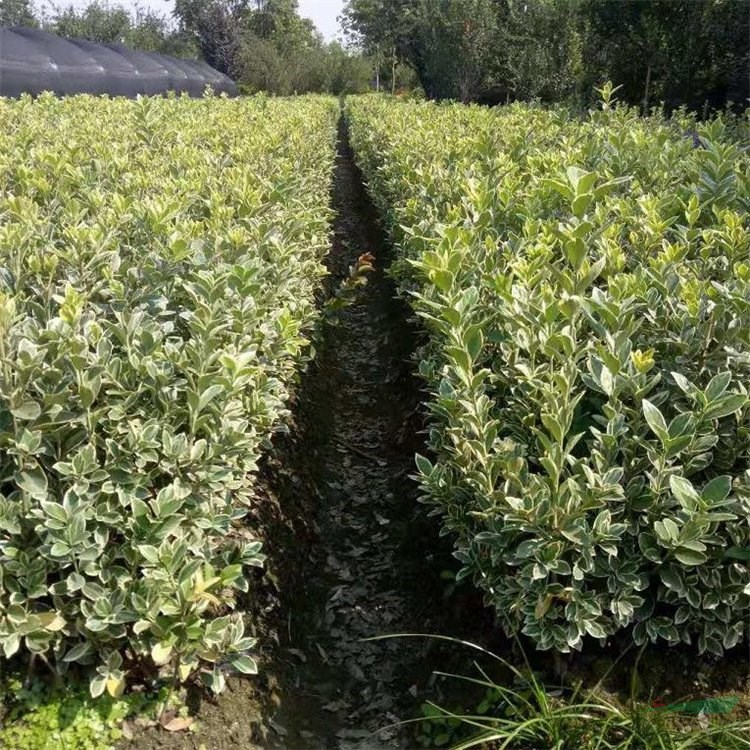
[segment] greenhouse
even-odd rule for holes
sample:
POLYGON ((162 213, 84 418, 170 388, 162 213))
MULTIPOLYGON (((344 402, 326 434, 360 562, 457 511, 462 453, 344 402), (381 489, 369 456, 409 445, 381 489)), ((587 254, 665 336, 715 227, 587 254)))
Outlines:
POLYGON ((99 44, 79 39, 65 39, 37 29, 21 27, 0 28, 0 96, 17 97, 24 93, 35 95, 47 90, 59 95, 70 95, 82 93, 132 97, 139 95, 157 95, 172 91, 200 97, 209 86, 216 92, 234 96, 237 92, 234 82, 202 61, 181 59, 154 52, 135 51, 119 44, 99 44))

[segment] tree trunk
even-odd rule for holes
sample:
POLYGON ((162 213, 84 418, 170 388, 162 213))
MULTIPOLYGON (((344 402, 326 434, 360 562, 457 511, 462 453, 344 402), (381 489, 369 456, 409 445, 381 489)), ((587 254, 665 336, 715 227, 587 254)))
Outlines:
POLYGON ((376 92, 380 92, 380 67, 381 61, 380 54, 380 50, 379 46, 376 46, 375 63, 375 78, 376 92))
POLYGON ((651 66, 649 63, 647 70, 645 85, 645 89, 643 103, 643 116, 648 116, 649 108, 649 93, 651 73, 651 66))
POLYGON ((396 68, 397 62, 395 45, 392 49, 392 59, 391 72, 392 76, 391 87, 391 94, 395 96, 396 84, 396 68))

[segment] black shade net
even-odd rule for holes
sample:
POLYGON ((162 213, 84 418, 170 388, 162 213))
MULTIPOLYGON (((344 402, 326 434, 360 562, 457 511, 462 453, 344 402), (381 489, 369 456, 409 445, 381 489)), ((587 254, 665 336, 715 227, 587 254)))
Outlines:
POLYGON ((39 30, 22 27, 0 28, 0 96, 16 97, 24 93, 35 95, 48 90, 58 95, 71 95, 81 93, 131 97, 139 95, 157 95, 173 91, 199 97, 209 85, 217 93, 225 93, 231 96, 237 95, 237 88, 234 82, 202 61, 184 60, 158 53, 133 50, 119 44, 99 44, 79 39, 64 39, 39 30))

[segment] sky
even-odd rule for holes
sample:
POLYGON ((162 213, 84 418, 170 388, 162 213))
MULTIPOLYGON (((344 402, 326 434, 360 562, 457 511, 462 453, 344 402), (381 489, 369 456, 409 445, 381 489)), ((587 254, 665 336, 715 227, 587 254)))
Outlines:
POLYGON ((343 9, 344 0, 299 0, 300 15, 312 19, 317 27, 328 41, 336 37, 340 31, 337 19, 343 9))
MULTIPOLYGON (((298 0, 301 16, 312 19, 315 24, 328 42, 338 36, 340 31, 337 20, 343 8, 344 0, 298 0)), ((165 15, 170 15, 174 5, 172 0, 122 0, 113 0, 113 4, 120 4, 126 7, 133 7, 138 4, 145 8, 149 7, 165 15)), ((74 0, 75 4, 79 6, 86 4, 85 0, 74 0)), ((62 0, 58 5, 66 5, 68 0, 62 0)))

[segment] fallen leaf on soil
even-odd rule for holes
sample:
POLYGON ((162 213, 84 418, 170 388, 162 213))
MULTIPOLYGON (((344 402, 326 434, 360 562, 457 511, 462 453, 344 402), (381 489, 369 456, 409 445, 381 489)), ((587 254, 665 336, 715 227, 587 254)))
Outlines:
POLYGON ((293 648, 289 648, 288 651, 299 658, 303 663, 307 663, 307 658, 305 654, 302 650, 293 648))
POLYGON ((288 734, 288 730, 283 726, 277 722, 270 720, 269 723, 272 728, 275 732, 281 736, 285 736, 288 734))
POLYGON ((170 732, 177 732, 187 730, 194 722, 194 717, 176 717, 162 724, 164 729, 170 732))
POLYGON ((317 643, 315 644, 324 663, 329 664, 330 662, 327 654, 323 648, 317 643))
POLYGON ((134 735, 134 727, 131 722, 126 720, 122 724, 121 729, 123 737, 128 740, 132 740, 134 735))

